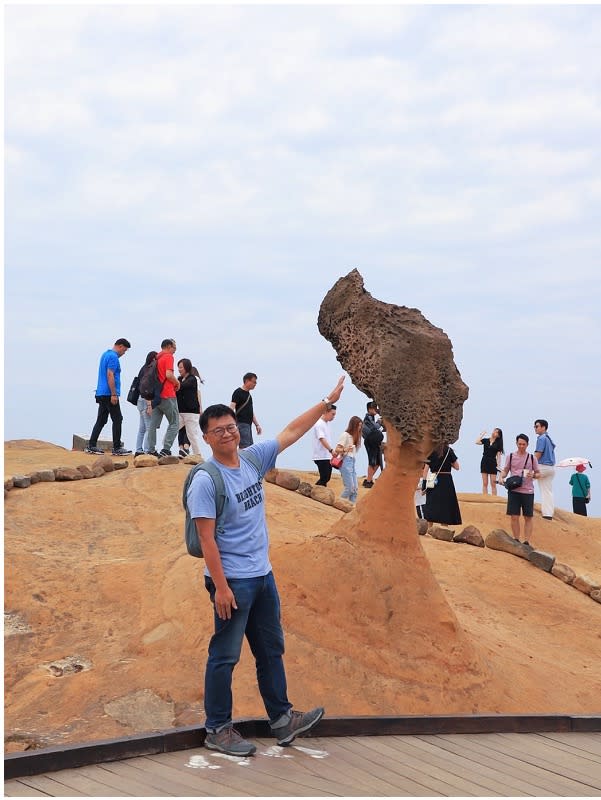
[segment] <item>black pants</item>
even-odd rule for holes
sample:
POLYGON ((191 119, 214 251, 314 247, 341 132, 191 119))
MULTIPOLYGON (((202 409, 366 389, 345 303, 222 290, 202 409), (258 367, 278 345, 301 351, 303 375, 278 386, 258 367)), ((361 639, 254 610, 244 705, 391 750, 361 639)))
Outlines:
POLYGON ((98 439, 102 430, 106 424, 110 415, 112 422, 113 450, 119 449, 122 445, 121 438, 123 418, 119 403, 112 405, 110 396, 96 396, 96 401, 98 404, 98 414, 97 419, 92 431, 89 442, 90 447, 96 447, 98 439))
POLYGON ((326 486, 330 479, 332 474, 332 467, 328 458, 323 460, 315 460, 314 462, 318 468, 319 474, 319 479, 316 483, 316 485, 326 486))
POLYGON ((573 509, 573 513, 584 516, 587 516, 587 511, 586 507, 585 498, 580 497, 576 497, 572 496, 573 509))

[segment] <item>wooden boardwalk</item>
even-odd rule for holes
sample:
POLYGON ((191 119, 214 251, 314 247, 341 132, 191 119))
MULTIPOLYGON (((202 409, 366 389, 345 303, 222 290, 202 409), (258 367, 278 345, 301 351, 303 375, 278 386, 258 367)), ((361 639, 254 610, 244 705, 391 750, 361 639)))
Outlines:
POLYGON ((443 797, 466 796, 545 796, 584 797, 601 796, 601 732, 550 732, 545 733, 478 733, 298 738, 289 748, 278 748, 273 739, 255 738, 257 753, 253 758, 235 759, 209 751, 202 747, 130 758, 12 779, 3 783, 6 797, 42 797, 101 796, 105 797, 222 796, 380 796, 443 797))

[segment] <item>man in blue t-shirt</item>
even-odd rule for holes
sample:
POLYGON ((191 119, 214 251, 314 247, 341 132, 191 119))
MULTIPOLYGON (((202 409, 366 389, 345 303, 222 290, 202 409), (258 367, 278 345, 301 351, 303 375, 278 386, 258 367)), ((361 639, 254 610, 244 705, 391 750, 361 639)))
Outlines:
POLYGON ((123 418, 119 403, 119 399, 121 387, 120 376, 121 371, 119 359, 132 346, 126 338, 119 338, 111 348, 104 352, 100 358, 95 398, 98 405, 98 414, 85 452, 93 454, 101 454, 105 452, 97 446, 98 438, 110 415, 112 423, 113 447, 112 454, 116 456, 128 455, 132 451, 125 449, 121 440, 122 424, 123 418))
POLYGON ((206 747, 233 756, 251 756, 256 750, 255 745, 243 739, 232 723, 232 672, 239 659, 245 635, 255 658, 258 685, 273 732, 279 745, 289 745, 296 736, 313 728, 324 714, 322 707, 306 712, 294 711, 287 697, 287 684, 283 660, 284 637, 280 619, 280 601, 269 558, 269 542, 265 514, 262 480, 264 474, 274 467, 277 455, 295 442, 311 428, 342 392, 344 377, 328 396, 294 420, 273 440, 254 444, 239 453, 240 435, 234 410, 223 404, 209 406, 200 417, 200 426, 205 440, 212 450, 212 461, 218 468, 223 478, 227 499, 216 531, 216 490, 211 476, 202 469, 195 474, 188 489, 187 504, 199 537, 206 565, 205 584, 214 607, 215 632, 210 641, 205 676, 206 747))
POLYGON ((554 501, 552 484, 555 472, 555 445, 551 438, 547 432, 548 426, 547 420, 543 419, 537 419, 534 423, 534 427, 537 437, 534 454, 539 464, 541 474, 538 482, 541 495, 541 513, 543 518, 547 520, 552 520, 554 511, 554 501))

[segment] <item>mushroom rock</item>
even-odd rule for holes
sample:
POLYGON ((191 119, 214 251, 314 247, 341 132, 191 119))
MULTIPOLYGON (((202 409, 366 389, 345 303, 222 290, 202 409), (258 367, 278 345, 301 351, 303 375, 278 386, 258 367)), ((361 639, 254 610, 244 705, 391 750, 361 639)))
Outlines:
POLYGON ((359 389, 378 401, 387 430, 386 467, 372 489, 358 502, 353 512, 338 520, 320 540, 302 544, 306 570, 303 576, 303 594, 310 606, 302 621, 306 628, 298 633, 314 642, 315 669, 326 675, 325 665, 319 665, 320 637, 324 637, 341 670, 340 682, 327 688, 330 695, 337 700, 345 669, 353 670, 352 655, 356 647, 363 651, 363 665, 368 667, 363 698, 353 698, 351 713, 461 713, 494 712, 499 706, 499 699, 510 690, 490 666, 489 655, 467 636, 434 576, 416 530, 414 496, 417 475, 434 444, 457 440, 467 390, 453 361, 451 344, 444 332, 427 321, 419 311, 380 302, 365 291, 361 275, 355 269, 335 284, 321 303, 318 329, 334 346, 338 359, 359 389), (387 695, 379 676, 395 676, 394 696, 387 695), (346 576, 336 583, 335 597, 332 593, 332 576, 346 576))
POLYGON ((318 330, 334 347, 338 360, 359 390, 377 401, 388 427, 393 426, 400 436, 401 443, 408 442, 430 452, 433 446, 457 441, 463 412, 463 404, 468 396, 468 388, 463 382, 453 360, 452 345, 445 332, 430 323, 419 310, 378 301, 365 290, 362 275, 355 269, 336 282, 322 301, 318 318, 318 330))

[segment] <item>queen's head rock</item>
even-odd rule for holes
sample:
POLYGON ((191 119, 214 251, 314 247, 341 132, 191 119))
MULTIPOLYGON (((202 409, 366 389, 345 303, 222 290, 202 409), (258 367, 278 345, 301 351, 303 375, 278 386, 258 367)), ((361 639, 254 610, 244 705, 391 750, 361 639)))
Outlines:
POLYGON ((318 317, 318 330, 335 348, 338 360, 359 390, 378 402, 382 416, 399 434, 400 444, 409 443, 429 451, 439 443, 452 443, 457 440, 468 390, 454 362, 451 342, 443 330, 431 324, 417 309, 386 303, 376 299, 365 289, 362 275, 355 269, 335 283, 322 301, 318 317))

